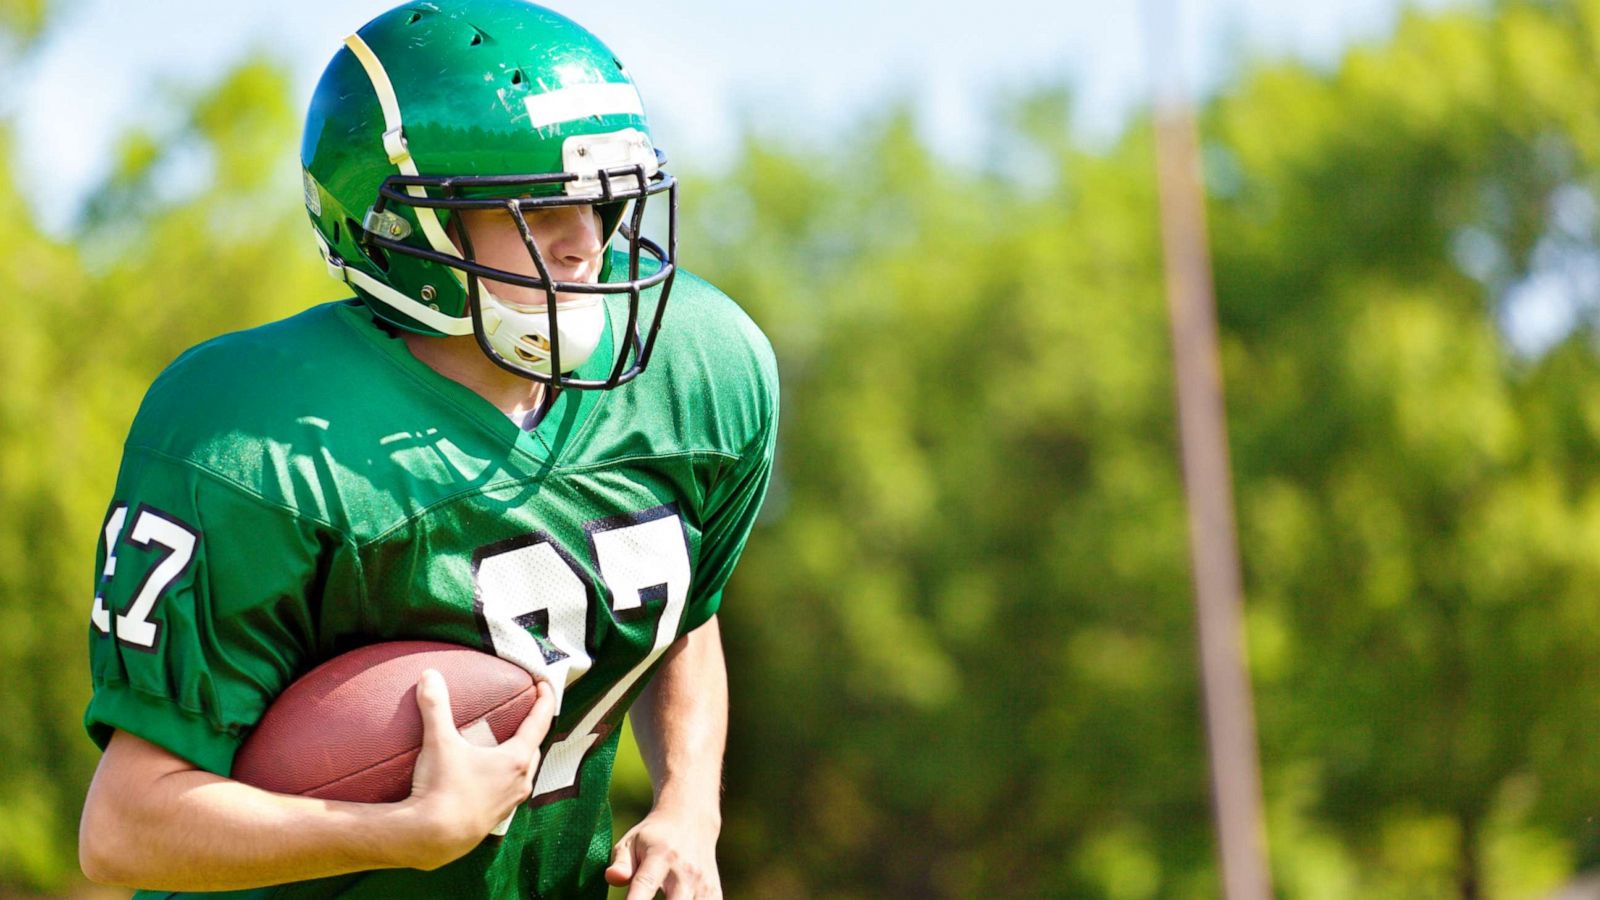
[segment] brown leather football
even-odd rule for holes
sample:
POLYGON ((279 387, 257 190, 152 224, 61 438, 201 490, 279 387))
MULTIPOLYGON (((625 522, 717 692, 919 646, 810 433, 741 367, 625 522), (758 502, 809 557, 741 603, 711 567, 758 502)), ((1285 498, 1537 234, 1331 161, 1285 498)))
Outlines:
POLYGON ((469 741, 480 744, 499 743, 512 735, 531 709, 537 695, 531 675, 521 667, 481 651, 446 643, 408 641, 372 644, 328 660, 290 685, 271 705, 236 755, 231 778, 275 792, 358 802, 394 802, 410 796, 413 770, 423 735, 415 688, 422 673, 431 668, 440 672, 448 687, 455 723, 469 741))

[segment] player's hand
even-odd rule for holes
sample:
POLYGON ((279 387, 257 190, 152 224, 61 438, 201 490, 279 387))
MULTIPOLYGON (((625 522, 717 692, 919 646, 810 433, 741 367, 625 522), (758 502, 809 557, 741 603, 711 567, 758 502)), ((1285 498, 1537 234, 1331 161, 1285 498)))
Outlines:
POLYGON ((536 680, 537 698, 528 715, 511 737, 497 746, 481 747, 468 742, 455 726, 446 682, 437 671, 427 670, 417 684, 417 700, 425 732, 414 772, 412 793, 407 802, 416 816, 417 828, 401 865, 431 870, 463 856, 529 797, 540 756, 540 747, 554 716, 554 695, 548 684, 536 680))
POLYGON ((715 847, 720 828, 719 819, 689 812, 657 808, 626 833, 614 847, 612 863, 604 875, 612 886, 629 885, 626 900, 651 900, 663 892, 668 900, 720 900, 723 896, 715 856, 715 847))

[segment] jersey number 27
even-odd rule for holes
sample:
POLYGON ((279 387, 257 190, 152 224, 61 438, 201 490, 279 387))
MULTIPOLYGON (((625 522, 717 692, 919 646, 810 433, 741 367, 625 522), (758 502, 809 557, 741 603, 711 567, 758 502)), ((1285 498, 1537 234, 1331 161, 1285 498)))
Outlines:
MULTIPOLYGON (((580 766, 606 733, 598 727, 676 638, 689 590, 691 567, 683 523, 671 504, 634 515, 597 520, 584 526, 600 581, 598 602, 607 603, 615 621, 627 622, 650 614, 646 604, 662 606, 649 652, 595 701, 568 732, 555 735, 541 762, 530 802, 537 805, 576 795, 580 766)), ((474 557, 476 604, 494 653, 535 672, 543 672, 561 699, 566 689, 592 666, 590 594, 571 555, 545 534, 535 533, 481 549, 474 557)))

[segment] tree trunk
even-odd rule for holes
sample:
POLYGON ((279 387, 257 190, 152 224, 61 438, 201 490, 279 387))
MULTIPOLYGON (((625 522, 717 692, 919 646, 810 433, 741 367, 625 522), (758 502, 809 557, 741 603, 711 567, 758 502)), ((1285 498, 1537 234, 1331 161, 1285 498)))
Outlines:
POLYGON ((1461 900, 1478 900, 1482 897, 1478 875, 1478 868, 1477 819, 1463 815, 1460 819, 1460 836, 1458 880, 1461 900))

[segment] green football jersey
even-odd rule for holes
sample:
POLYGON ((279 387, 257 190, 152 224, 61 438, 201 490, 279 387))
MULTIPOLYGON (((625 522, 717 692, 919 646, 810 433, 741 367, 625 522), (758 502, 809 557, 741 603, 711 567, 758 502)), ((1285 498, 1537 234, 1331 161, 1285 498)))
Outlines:
MULTIPOLYGON (((711 285, 680 272, 650 365, 640 377, 611 391, 562 391, 538 427, 526 433, 486 400, 421 363, 356 300, 324 305, 286 320, 206 342, 182 355, 152 384, 131 429, 102 539, 90 633, 93 696, 84 717, 90 734, 103 748, 115 728, 140 736, 216 774, 228 774, 237 748, 275 696, 314 665, 367 643, 404 639, 449 641, 494 653, 550 678, 560 699, 531 798, 517 810, 506 832, 438 871, 382 870, 239 893, 255 897, 603 897, 612 835, 608 792, 621 719, 666 647, 713 616, 769 481, 776 428, 778 378, 769 344, 748 317, 711 285)), ((604 378, 626 317, 610 309, 611 331, 579 376, 604 378)))

